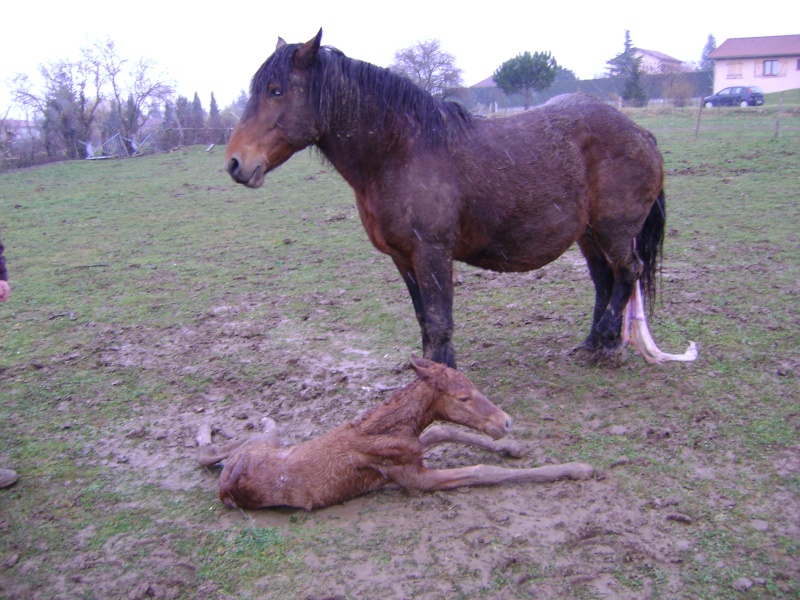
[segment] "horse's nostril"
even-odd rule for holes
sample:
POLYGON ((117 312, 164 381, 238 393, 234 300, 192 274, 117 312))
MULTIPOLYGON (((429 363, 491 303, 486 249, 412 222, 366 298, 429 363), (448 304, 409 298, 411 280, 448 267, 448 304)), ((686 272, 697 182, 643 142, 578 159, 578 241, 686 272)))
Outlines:
POLYGON ((227 167, 228 171, 231 176, 236 176, 240 169, 240 163, 238 159, 233 156, 229 161, 227 167))

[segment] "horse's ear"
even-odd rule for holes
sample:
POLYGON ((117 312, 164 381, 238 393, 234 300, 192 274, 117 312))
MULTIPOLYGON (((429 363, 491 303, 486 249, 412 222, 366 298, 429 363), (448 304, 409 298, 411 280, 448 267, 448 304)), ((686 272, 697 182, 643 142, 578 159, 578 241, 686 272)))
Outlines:
POLYGON ((410 366, 416 373, 420 379, 429 379, 432 375, 431 368, 436 364, 429 360, 412 356, 410 366))
POLYGON ((294 66, 299 69, 308 69, 313 62, 321 45, 322 30, 321 27, 316 36, 301 46, 295 53, 293 60, 294 66))
POLYGON ((278 50, 283 47, 287 45, 287 43, 283 38, 279 36, 278 39, 275 50, 277 51, 278 50))

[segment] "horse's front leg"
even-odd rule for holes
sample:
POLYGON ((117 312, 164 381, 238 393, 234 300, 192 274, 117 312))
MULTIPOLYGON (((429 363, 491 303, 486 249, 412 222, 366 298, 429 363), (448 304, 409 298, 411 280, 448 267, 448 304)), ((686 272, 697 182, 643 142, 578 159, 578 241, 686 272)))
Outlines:
POLYGON ((448 490, 466 486, 485 486, 513 482, 551 483, 562 479, 581 480, 589 479, 594 473, 594 469, 588 464, 576 462, 557 465, 546 465, 541 467, 513 469, 486 465, 478 465, 449 469, 429 469, 414 465, 391 467, 385 474, 408 491, 425 491, 448 490))
POLYGON ((524 450, 517 441, 504 439, 494 440, 487 436, 464 431, 443 425, 431 425, 420 437, 420 441, 425 449, 444 443, 457 443, 475 446, 494 452, 511 456, 515 458, 521 458, 524 454, 524 450))
POLYGON ((394 260, 408 288, 422 333, 423 355, 427 359, 456 368, 455 351, 452 343, 453 325, 452 311, 453 306, 452 258, 446 252, 427 247, 416 251, 411 261, 395 258, 394 260))

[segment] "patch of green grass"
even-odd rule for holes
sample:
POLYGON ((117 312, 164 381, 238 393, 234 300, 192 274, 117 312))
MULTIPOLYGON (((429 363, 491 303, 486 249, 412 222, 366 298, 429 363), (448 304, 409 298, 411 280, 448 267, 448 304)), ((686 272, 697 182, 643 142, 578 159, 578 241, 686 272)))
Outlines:
MULTIPOLYGON (((109 580, 131 572, 167 585, 176 577, 185 596, 292 597, 332 591, 313 588, 304 556, 311 551, 337 563, 321 570, 352 597, 393 592, 384 581, 374 588, 351 574, 367 557, 382 569, 441 577, 465 597, 502 590, 512 598, 528 590, 513 583, 526 571, 534 586, 566 592, 559 562, 573 559, 569 546, 555 544, 533 560, 526 545, 506 549, 502 524, 489 522, 499 533, 481 553, 514 554, 521 562, 485 586, 467 556, 433 557, 433 566, 396 554, 424 543, 436 552, 444 545, 439 526, 364 534, 352 526, 398 508, 381 505, 401 496, 375 496, 375 513, 343 518, 293 512, 283 527, 236 523, 207 489, 162 486, 146 467, 120 461, 100 440, 118 440, 128 453, 175 453, 190 462, 194 420, 227 412, 246 400, 257 414, 283 410, 322 429, 362 410, 347 383, 321 385, 320 415, 303 416, 315 378, 344 376, 333 367, 369 358, 387 372, 419 349, 419 332, 406 291, 391 262, 369 245, 348 186, 313 154, 303 153, 272 174, 260 191, 230 185, 219 155, 193 149, 132 160, 64 163, 0 175, 0 235, 5 243, 13 294, 0 310, 0 462, 21 472, 20 483, 2 493, 7 524, 0 537, 0 559, 17 552, 22 566, 4 572, 10 582, 54 592, 66 576, 57 566, 84 552, 86 581, 63 584, 89 598, 97 569, 109 580), (145 437, 124 437, 143 424, 145 437), (166 566, 147 562, 167 554, 166 566), (97 557, 108 550, 118 563, 97 557)), ((700 360, 692 365, 647 366, 631 353, 627 363, 615 369, 578 364, 565 354, 588 334, 594 292, 576 249, 537 273, 500 276, 457 265, 455 341, 460 364, 482 391, 515 417, 517 436, 547 458, 588 461, 602 471, 619 498, 646 513, 653 498, 681 500, 675 510, 693 516, 693 525, 669 522, 653 534, 684 538, 688 547, 679 566, 585 555, 589 571, 613 574, 622 595, 668 595, 677 581, 680 596, 713 598, 732 593, 732 581, 741 576, 765 579, 748 593, 778 598, 796 595, 797 542, 787 533, 786 512, 798 504, 800 481, 795 473, 777 474, 774 466, 796 446, 800 320, 796 308, 800 249, 795 231, 800 215, 796 200, 800 115, 790 106, 781 117, 780 137, 773 139, 777 111, 771 98, 765 110, 704 111, 698 138, 694 138, 697 110, 631 111, 633 118, 656 134, 666 162, 667 224, 661 297, 650 324, 662 350, 682 351, 690 338, 700 345, 700 360), (757 532, 747 525, 756 516, 771 523, 768 532, 757 532)), ((570 592, 589 599, 594 589, 582 584, 570 592)))

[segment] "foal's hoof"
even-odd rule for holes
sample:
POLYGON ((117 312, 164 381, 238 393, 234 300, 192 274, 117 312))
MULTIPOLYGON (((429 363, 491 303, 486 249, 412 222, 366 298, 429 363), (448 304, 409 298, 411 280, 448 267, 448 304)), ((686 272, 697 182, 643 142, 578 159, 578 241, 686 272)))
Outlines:
POLYGON ((521 458, 525 456, 525 452, 522 446, 518 443, 514 441, 510 440, 505 440, 497 442, 500 451, 509 456, 513 458, 521 458))

